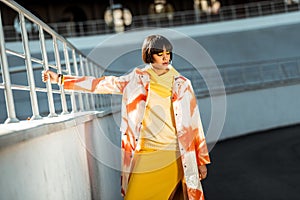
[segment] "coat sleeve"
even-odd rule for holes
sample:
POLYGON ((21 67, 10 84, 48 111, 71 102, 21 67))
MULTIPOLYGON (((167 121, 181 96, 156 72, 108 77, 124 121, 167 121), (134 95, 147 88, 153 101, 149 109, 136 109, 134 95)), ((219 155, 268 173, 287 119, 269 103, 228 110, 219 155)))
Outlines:
POLYGON ((191 84, 192 83, 189 83, 190 99, 190 107, 192 127, 194 134, 194 139, 195 149, 197 160, 197 166, 201 165, 208 164, 210 163, 210 159, 208 151, 205 137, 204 133, 200 114, 196 96, 195 96, 193 88, 191 84))
POLYGON ((130 74, 118 77, 116 76, 105 76, 98 78, 93 77, 89 76, 75 77, 77 76, 64 76, 64 84, 63 82, 64 89, 68 90, 72 90, 85 92, 103 94, 122 94, 124 89, 128 83, 131 79, 133 72, 130 74))

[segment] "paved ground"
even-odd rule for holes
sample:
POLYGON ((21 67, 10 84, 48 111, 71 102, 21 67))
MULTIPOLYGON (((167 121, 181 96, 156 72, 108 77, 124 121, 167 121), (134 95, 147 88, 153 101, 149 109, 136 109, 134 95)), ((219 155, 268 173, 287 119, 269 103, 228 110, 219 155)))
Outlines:
POLYGON ((211 153, 212 164, 208 166, 208 178, 203 183, 203 187, 205 191, 206 200, 280 200, 300 200, 300 125, 282 128, 253 134, 233 139, 223 141, 216 144, 211 153))

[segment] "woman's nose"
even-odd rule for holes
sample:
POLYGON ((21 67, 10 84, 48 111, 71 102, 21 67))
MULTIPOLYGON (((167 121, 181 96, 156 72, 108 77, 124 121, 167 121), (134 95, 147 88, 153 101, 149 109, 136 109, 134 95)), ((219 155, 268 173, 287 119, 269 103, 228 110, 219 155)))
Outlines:
POLYGON ((167 58, 167 54, 165 53, 163 53, 163 56, 162 56, 165 61, 167 58))

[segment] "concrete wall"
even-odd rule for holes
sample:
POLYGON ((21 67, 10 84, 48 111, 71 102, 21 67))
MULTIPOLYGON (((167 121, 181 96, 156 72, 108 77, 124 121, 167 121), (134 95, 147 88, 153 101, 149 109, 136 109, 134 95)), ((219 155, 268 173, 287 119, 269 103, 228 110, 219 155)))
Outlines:
POLYGON ((69 115, 29 122, 22 122, 14 126, 13 124, 5 125, 1 125, 0 138, 0 199, 27 200, 71 200, 110 199, 114 200, 121 199, 120 192, 120 172, 107 166, 108 165, 119 166, 120 160, 119 151, 112 152, 111 148, 105 148, 109 143, 102 139, 108 136, 108 140, 114 143, 119 147, 119 133, 118 128, 113 122, 112 115, 105 116, 93 113, 86 113, 79 116, 69 115), (111 163, 106 163, 105 156, 112 159, 111 163))
MULTIPOLYGON (((25 199, 30 200, 49 199, 91 199, 90 186, 87 164, 87 154, 80 141, 77 134, 84 135, 84 131, 76 131, 84 129, 84 123, 78 126, 54 132, 22 142, 16 143, 1 149, 0 156, 0 172, 1 176, 0 181, 1 195, 0 199, 25 199)), ((22 134, 31 134, 28 131, 22 134)), ((33 129, 32 131, 37 131, 33 129)))
MULTIPOLYGON (((300 95, 299 91, 300 87, 300 83, 296 85, 289 85, 265 89, 248 91, 226 95, 226 117, 223 125, 222 120, 214 119, 212 117, 211 99, 207 98, 199 99, 198 102, 204 129, 207 134, 206 137, 209 142, 215 143, 215 138, 218 133, 214 132, 208 132, 208 129, 215 126, 218 126, 222 128, 218 141, 223 140, 270 129, 292 125, 300 123, 300 100, 299 102, 300 95)), ((224 113, 218 113, 221 115, 224 113)))

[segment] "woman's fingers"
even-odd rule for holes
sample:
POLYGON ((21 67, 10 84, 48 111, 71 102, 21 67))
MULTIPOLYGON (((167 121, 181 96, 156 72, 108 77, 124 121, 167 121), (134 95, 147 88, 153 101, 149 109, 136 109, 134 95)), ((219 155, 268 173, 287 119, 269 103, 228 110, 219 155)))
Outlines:
POLYGON ((53 83, 57 83, 58 79, 58 74, 55 73, 55 72, 48 70, 44 71, 42 71, 42 80, 43 82, 47 82, 48 80, 49 78, 50 80, 50 82, 53 83))
POLYGON ((48 78, 48 72, 47 74, 48 69, 47 71, 42 71, 42 80, 43 82, 47 82, 48 78))

